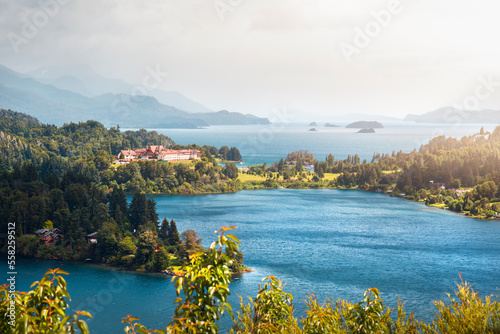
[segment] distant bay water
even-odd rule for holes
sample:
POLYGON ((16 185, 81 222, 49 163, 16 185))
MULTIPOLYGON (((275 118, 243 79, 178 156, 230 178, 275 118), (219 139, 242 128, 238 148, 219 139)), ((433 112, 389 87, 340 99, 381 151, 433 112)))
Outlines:
MULTIPOLYGON (((240 276, 230 287, 232 294, 230 302, 236 310, 239 300, 237 295, 255 296, 260 281, 265 276, 274 275, 286 282, 286 291, 293 293, 297 316, 304 315, 304 298, 314 291, 319 300, 343 298, 355 302, 361 300, 365 290, 376 286, 389 306, 395 307, 399 295, 405 301, 407 310, 415 311, 417 318, 430 320, 435 310, 432 300, 447 298, 445 292, 452 293, 461 273, 464 279, 476 284, 474 288, 483 295, 495 294, 500 286, 500 224, 495 221, 484 221, 469 219, 451 212, 427 207, 422 204, 362 191, 277 189, 273 190, 245 191, 231 194, 188 196, 154 195, 160 218, 176 219, 179 230, 195 229, 203 239, 204 246, 208 246, 217 237, 212 233, 222 226, 238 226, 234 233, 241 241, 246 264, 255 271, 240 276)), ((88 322, 92 333, 123 333, 122 317, 132 314, 141 318, 141 323, 151 328, 165 327, 174 311, 175 289, 169 278, 161 275, 128 273, 95 265, 26 259, 17 259, 17 289, 24 291, 49 268, 61 267, 71 273, 67 279, 72 298, 71 309, 86 309, 95 316, 88 322)), ((221 325, 225 332, 230 327, 231 321, 226 316, 221 325)), ((6 269, 7 265, 4 256, 0 262, 6 269)))
MULTIPOLYGON (((295 123, 291 124, 252 125, 240 126, 211 126, 205 129, 158 129, 150 128, 146 130, 155 130, 172 138, 177 144, 186 145, 195 143, 199 145, 210 145, 219 148, 224 145, 237 147, 241 152, 243 160, 243 166, 257 164, 277 162, 281 158, 285 158, 288 153, 301 149, 312 151, 318 160, 324 160, 327 155, 331 153, 338 159, 344 159, 349 155, 358 154, 362 160, 371 161, 374 153, 389 153, 401 151, 410 152, 414 149, 419 149, 422 144, 426 144, 431 139, 440 135, 458 138, 479 132, 482 124, 425 124, 405 122, 383 122, 385 128, 376 130, 375 134, 356 133, 360 129, 348 129, 344 127, 348 124, 342 121, 339 127, 325 127, 323 122, 313 126, 295 123), (307 131, 313 127, 318 131, 307 131)), ((491 131, 495 128, 495 124, 484 124, 485 131, 491 131)))

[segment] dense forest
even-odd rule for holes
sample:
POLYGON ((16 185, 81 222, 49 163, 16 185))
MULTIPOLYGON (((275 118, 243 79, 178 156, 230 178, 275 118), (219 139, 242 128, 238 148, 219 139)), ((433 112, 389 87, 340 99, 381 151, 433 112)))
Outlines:
MULTIPOLYGON (((237 190, 234 180, 238 173, 234 164, 218 166, 210 150, 221 160, 241 153, 235 148, 222 147, 218 150, 212 147, 189 146, 203 152, 202 159, 175 163, 152 161, 138 161, 123 165, 113 165, 115 155, 123 149, 145 147, 149 145, 163 145, 176 149, 183 148, 164 135, 144 130, 120 132, 119 127, 108 129, 98 122, 89 121, 77 124, 72 123, 59 127, 42 124, 32 117, 8 110, 0 110, 0 199, 0 228, 6 232, 8 222, 15 222, 18 253, 27 256, 81 260, 86 259, 143 270, 161 271, 172 265, 179 265, 188 260, 188 255, 201 249, 201 241, 195 231, 188 230, 179 235, 174 221, 160 220, 157 214, 155 200, 146 197, 144 193, 155 193, 232 192, 237 190), (47 236, 33 235, 42 228, 52 232, 55 228, 62 238, 50 232, 47 236), (134 195, 129 205, 126 193, 134 195), (91 242, 89 235, 93 235, 97 242, 91 242)), ((244 268, 235 262, 234 271, 244 268)), ((7 239, 1 238, 2 245, 7 239)))

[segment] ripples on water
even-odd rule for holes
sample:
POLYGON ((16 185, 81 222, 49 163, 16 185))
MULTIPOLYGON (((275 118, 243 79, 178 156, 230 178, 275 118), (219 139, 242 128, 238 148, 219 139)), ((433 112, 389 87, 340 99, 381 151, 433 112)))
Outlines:
MULTIPOLYGON (((414 311, 418 317, 429 320, 435 310, 431 300, 446 298, 445 292, 453 292, 460 271, 465 279, 476 284, 475 288, 483 295, 496 293, 496 287, 500 285, 500 223, 493 221, 479 221, 405 200, 359 191, 321 190, 265 190, 261 191, 244 191, 233 194, 194 196, 155 196, 160 217, 174 218, 180 231, 194 228, 203 239, 204 246, 208 246, 215 237, 213 232, 220 227, 234 225, 238 227, 234 232, 241 241, 246 263, 254 272, 245 274, 231 286, 233 307, 238 304, 237 294, 255 296, 260 279, 273 274, 287 283, 286 291, 293 293, 298 316, 304 313, 304 298, 313 291, 322 302, 328 297, 336 299, 342 298, 358 302, 367 288, 378 287, 388 305, 395 307, 399 295, 405 302, 408 310, 414 311)), ((39 278, 48 267, 61 266, 71 273, 68 282, 72 297, 71 308, 89 309, 95 316, 89 323, 94 333, 122 332, 121 317, 130 314, 139 316, 142 323, 153 328, 160 328, 169 322, 174 309, 175 289, 169 278, 157 275, 125 274, 99 267, 49 261, 24 260, 18 265, 18 283, 21 290, 27 290, 31 282, 39 278), (94 301, 88 299, 97 296, 94 301)), ((230 320, 226 319, 221 326, 229 328, 230 320)))

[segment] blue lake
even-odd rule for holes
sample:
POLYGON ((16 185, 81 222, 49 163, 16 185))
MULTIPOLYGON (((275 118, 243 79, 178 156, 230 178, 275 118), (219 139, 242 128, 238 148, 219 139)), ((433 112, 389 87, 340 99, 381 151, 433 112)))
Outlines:
MULTIPOLYGON (((461 272, 465 280, 475 283, 475 287, 482 295, 495 294, 500 286, 500 223, 493 221, 478 221, 420 204, 379 194, 356 191, 326 190, 263 190, 259 191, 243 191, 232 194, 194 196, 154 196, 161 219, 165 216, 176 221, 179 231, 195 229, 203 239, 204 246, 208 246, 215 238, 213 232, 222 226, 238 226, 234 233, 241 241, 246 264, 253 269, 252 273, 244 274, 230 286, 232 294, 231 303, 235 309, 239 301, 237 295, 255 296, 260 280, 265 276, 274 275, 286 282, 286 290, 294 295, 297 314, 302 316, 304 309, 303 299, 313 291, 321 302, 328 298, 360 301, 366 288, 378 287, 384 300, 391 306, 395 306, 399 295, 405 301, 407 310, 415 311, 417 318, 430 320, 435 310, 432 300, 446 299, 446 292, 453 292, 461 272)), ((162 328, 169 322, 174 309, 175 291, 170 279, 165 276, 123 273, 98 266, 26 259, 18 262, 18 290, 28 290, 30 283, 39 278, 47 268, 60 266, 71 273, 67 280, 72 297, 71 308, 89 310, 95 317, 88 322, 93 333, 119 333, 124 331, 120 319, 129 314, 140 317, 142 323, 151 328, 162 328)), ((226 317, 221 326, 227 330, 231 322, 226 317)))

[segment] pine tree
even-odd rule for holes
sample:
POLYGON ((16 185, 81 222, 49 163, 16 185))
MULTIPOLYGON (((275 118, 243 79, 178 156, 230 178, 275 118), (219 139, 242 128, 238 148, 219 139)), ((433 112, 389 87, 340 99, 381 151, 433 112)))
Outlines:
POLYGON ((123 232, 129 230, 130 228, 128 220, 128 217, 121 211, 120 206, 117 206, 116 209, 115 215, 113 218, 119 227, 123 232))
POLYGON ((155 271, 159 272, 163 271, 168 268, 169 264, 169 257, 167 252, 164 247, 162 247, 154 253, 153 258, 152 269, 155 271))
POLYGON ((147 218, 148 222, 151 222, 156 227, 156 231, 160 230, 159 229, 158 222, 159 224, 159 215, 157 214, 156 207, 156 203, 153 198, 149 198, 148 200, 147 198, 147 218))
POLYGON ((241 156, 240 151, 235 147, 231 147, 228 154, 228 160, 235 161, 240 161, 242 157, 241 156))
POLYGON ((147 199, 145 195, 138 192, 136 192, 133 197, 131 202, 129 211, 130 213, 130 222, 133 228, 137 230, 140 225, 145 225, 148 221, 148 207, 147 209, 148 204, 147 199))
POLYGON ((165 217, 162 222, 161 226, 158 233, 158 237, 162 240, 166 242, 168 242, 168 238, 170 227, 169 222, 166 217, 165 217))
POLYGON ((24 163, 21 168, 22 177, 23 181, 27 183, 38 180, 39 177, 38 174, 36 167, 34 163, 24 163))
POLYGON ((121 187, 115 187, 109 196, 109 200, 110 216, 116 220, 118 206, 122 214, 128 212, 128 204, 125 192, 124 191, 121 187))
POLYGON ((176 225, 175 221, 172 219, 169 226, 168 237, 168 241, 169 245, 174 246, 178 245, 180 243, 180 239, 178 231, 176 225))
POLYGON ((285 164, 283 158, 281 158, 278 164, 278 172, 282 172, 284 170, 285 164))

